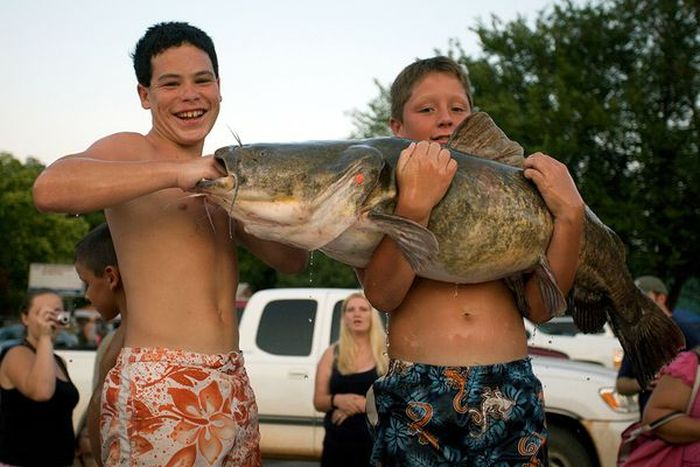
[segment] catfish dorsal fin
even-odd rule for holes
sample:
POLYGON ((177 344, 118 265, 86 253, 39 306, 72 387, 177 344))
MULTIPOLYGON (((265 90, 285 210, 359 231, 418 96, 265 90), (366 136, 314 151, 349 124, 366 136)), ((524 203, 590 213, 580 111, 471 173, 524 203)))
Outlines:
POLYGON ((522 167, 524 159, 524 150, 518 143, 509 139, 502 130, 498 127, 486 112, 475 112, 468 117, 456 128, 447 144, 448 148, 470 155, 492 160, 517 167, 522 167))

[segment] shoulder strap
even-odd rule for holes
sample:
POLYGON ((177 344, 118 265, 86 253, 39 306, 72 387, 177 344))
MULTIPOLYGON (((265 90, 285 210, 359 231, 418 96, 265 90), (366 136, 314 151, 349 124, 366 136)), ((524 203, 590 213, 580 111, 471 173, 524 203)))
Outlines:
MULTIPOLYGON (((71 382, 70 376, 68 372, 66 363, 61 356, 53 354, 55 360, 61 368, 66 376, 68 382, 71 382)), ((23 345, 29 348, 32 352, 36 353, 35 347, 25 338, 22 343, 17 345, 23 345)))
MULTIPOLYGON (((691 393, 686 409, 686 414, 690 414, 694 404, 698 391, 700 387, 700 367, 696 366, 695 378, 691 393)), ((699 354, 697 346, 694 350, 698 359, 700 365, 700 352, 699 354)))
MULTIPOLYGON (((640 434, 649 432, 679 417, 684 416, 690 413, 694 404, 698 391, 700 388, 700 372, 697 368, 696 371, 694 382, 688 403, 685 412, 673 412, 661 417, 646 425, 641 425, 630 433, 629 441, 636 439, 640 434)), ((694 349, 694 350, 698 357, 699 363, 700 365, 700 352, 698 352, 698 348, 694 349)))

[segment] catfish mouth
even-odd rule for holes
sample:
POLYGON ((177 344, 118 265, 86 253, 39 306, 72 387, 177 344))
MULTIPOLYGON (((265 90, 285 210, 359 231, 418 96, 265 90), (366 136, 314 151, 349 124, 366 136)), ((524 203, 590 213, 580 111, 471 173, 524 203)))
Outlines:
POLYGON ((232 210, 237 198, 239 185, 237 176, 232 173, 228 175, 212 180, 204 179, 200 180, 195 186, 195 191, 206 195, 220 205, 227 208, 228 211, 232 210))

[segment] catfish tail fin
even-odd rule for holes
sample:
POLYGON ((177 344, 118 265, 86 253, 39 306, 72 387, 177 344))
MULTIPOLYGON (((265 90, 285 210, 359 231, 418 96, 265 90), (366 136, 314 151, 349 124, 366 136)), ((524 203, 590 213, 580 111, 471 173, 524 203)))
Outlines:
POLYGON ((646 296, 640 292, 636 303, 642 310, 640 320, 632 325, 620 322, 616 315, 610 313, 609 318, 625 352, 629 356, 635 371, 640 385, 645 388, 650 381, 654 379, 661 367, 673 359, 685 346, 685 338, 681 330, 672 319, 662 312, 660 308, 646 296))

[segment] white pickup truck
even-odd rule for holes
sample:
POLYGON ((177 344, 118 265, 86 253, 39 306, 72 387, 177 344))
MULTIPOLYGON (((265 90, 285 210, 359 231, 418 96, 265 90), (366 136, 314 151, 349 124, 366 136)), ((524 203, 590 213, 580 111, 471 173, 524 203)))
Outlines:
MULTIPOLYGON (((240 332, 240 347, 245 357, 246 365, 259 407, 263 456, 319 460, 324 433, 321 413, 316 411, 312 404, 316 365, 323 351, 337 338, 341 302, 353 289, 290 288, 258 291, 249 300, 239 318, 240 332)), ((614 391, 615 371, 601 366, 557 358, 533 356, 534 369, 544 386, 547 421, 550 432, 550 465, 580 467, 593 466, 614 467, 621 431, 638 418, 637 405, 632 399, 620 396, 614 391)), ((75 416, 77 422, 89 399, 94 352, 65 350, 59 353, 67 360, 70 374, 80 391, 81 397, 75 416)))
MULTIPOLYGON (((240 319, 240 347, 244 354, 249 375, 256 394, 260 415, 263 453, 286 457, 319 458, 324 434, 322 420, 323 414, 316 411, 312 403, 316 365, 322 353, 338 334, 341 302, 353 289, 274 289, 259 291, 250 298, 240 319)), ((557 358, 533 357, 533 366, 544 387, 548 427, 550 431, 550 464, 554 466, 614 466, 621 431, 639 417, 635 402, 614 392, 616 372, 601 366, 557 358)))

